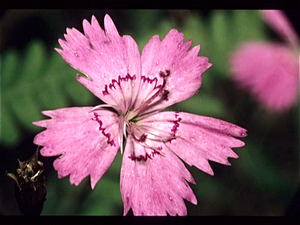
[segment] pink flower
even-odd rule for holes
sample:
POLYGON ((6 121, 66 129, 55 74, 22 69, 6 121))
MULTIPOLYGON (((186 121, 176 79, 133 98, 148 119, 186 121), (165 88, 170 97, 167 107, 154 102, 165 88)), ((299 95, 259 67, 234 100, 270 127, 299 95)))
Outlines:
POLYGON ((48 128, 36 136, 34 140, 35 144, 44 146, 41 150, 41 154, 45 156, 61 156, 54 161, 54 167, 58 172, 59 178, 70 175, 70 183, 78 185, 86 176, 90 175, 92 189, 109 167, 114 159, 119 149, 123 155, 120 183, 122 197, 124 204, 124 216, 132 208, 134 215, 186 215, 187 211, 183 198, 197 205, 197 199, 187 182, 196 183, 178 156, 189 165, 193 165, 207 173, 213 175, 213 171, 209 164, 208 159, 226 165, 230 165, 227 157, 237 158, 231 147, 241 147, 245 143, 233 137, 246 137, 246 130, 237 126, 217 119, 180 112, 161 112, 164 108, 193 96, 201 86, 201 74, 211 66, 206 57, 197 56, 201 46, 197 46, 189 50, 192 41, 183 42, 184 36, 173 28, 161 42, 157 35, 153 36, 140 54, 136 42, 129 36, 125 35, 121 37, 110 17, 106 15, 104 20, 105 32, 101 29, 94 15, 90 24, 85 20, 83 21, 84 35, 75 29, 67 29, 66 40, 58 40, 63 49, 56 49, 66 62, 87 76, 78 75, 76 79, 105 103, 95 107, 73 107, 47 111, 42 113, 52 118, 34 123, 35 125, 48 128))
POLYGON ((297 103, 299 92, 299 58, 298 47, 299 41, 296 33, 285 16, 282 11, 276 10, 263 10, 262 13, 264 20, 282 37, 285 42, 285 44, 268 42, 269 43, 257 42, 244 42, 239 49, 230 57, 231 71, 234 80, 240 87, 244 88, 254 95, 259 103, 271 111, 276 112, 287 110, 297 103))

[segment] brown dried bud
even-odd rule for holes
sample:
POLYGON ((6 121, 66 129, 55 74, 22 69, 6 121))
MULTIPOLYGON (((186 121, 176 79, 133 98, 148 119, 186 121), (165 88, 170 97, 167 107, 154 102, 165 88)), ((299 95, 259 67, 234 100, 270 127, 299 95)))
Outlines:
POLYGON ((44 202, 46 199, 46 178, 42 174, 44 170, 44 166, 42 162, 38 160, 39 149, 38 148, 30 159, 22 162, 18 159, 20 169, 19 167, 17 170, 17 176, 12 173, 7 173, 7 177, 8 176, 15 180, 16 184, 15 192, 15 196, 18 202, 20 211, 26 215, 39 215, 42 210, 44 202))

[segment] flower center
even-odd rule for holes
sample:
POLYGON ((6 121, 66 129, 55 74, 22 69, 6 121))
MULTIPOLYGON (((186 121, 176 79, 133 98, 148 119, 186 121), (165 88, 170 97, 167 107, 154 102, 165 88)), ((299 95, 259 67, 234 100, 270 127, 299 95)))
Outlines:
MULTIPOLYGON (((175 134, 174 130, 178 124, 173 126, 168 134, 164 134, 162 130, 157 129, 146 124, 141 123, 142 120, 156 114, 158 110, 152 110, 152 108, 163 101, 168 101, 169 92, 166 87, 167 81, 171 74, 171 71, 167 69, 159 72, 159 74, 153 78, 144 76, 138 77, 128 74, 125 76, 118 76, 118 79, 113 79, 110 84, 106 84, 104 89, 102 92, 110 104, 111 105, 104 105, 95 107, 95 109, 105 107, 113 107, 118 112, 119 118, 119 129, 118 140, 121 153, 123 153, 123 139, 130 135, 132 141, 139 143, 139 150, 135 149, 131 155, 132 160, 145 161, 149 158, 151 159, 156 154, 162 154, 162 143, 170 141, 175 138, 175 134)), ((107 137, 107 142, 112 145, 109 134, 102 130, 103 135, 107 137)), ((95 114, 95 120, 99 123, 101 131, 102 122, 98 120, 95 114)))
POLYGON ((109 104, 119 112, 117 113, 123 113, 127 112, 130 108, 132 108, 134 103, 133 101, 136 95, 136 93, 132 93, 136 91, 136 76, 134 75, 127 74, 127 75, 123 77, 118 75, 118 79, 112 79, 111 83, 107 85, 106 83, 104 90, 102 92, 109 102, 115 104, 109 104))
POLYGON ((143 84, 142 85, 146 83, 153 84, 151 83, 155 82, 155 84, 153 88, 153 92, 148 95, 151 97, 145 98, 145 99, 134 111, 136 114, 143 115, 143 112, 148 111, 154 106, 160 103, 164 100, 167 101, 168 99, 169 91, 165 89, 167 79, 170 75, 170 70, 166 70, 164 71, 160 71, 159 73, 159 77, 163 79, 163 80, 162 84, 157 85, 158 81, 157 76, 153 79, 149 79, 148 77, 143 76, 141 77, 143 82, 143 84))
POLYGON ((147 161, 147 159, 152 159, 154 155, 164 155, 163 151, 163 144, 167 142, 171 142, 172 140, 176 139, 176 134, 181 122, 181 118, 178 113, 174 113, 174 119, 170 121, 166 121, 156 122, 147 120, 144 116, 144 119, 138 120, 135 122, 131 121, 127 121, 126 125, 126 129, 127 133, 131 136, 134 142, 139 144, 140 148, 132 150, 132 152, 129 157, 130 159, 140 161, 147 161))
POLYGON ((150 112, 152 107, 160 103, 165 100, 166 102, 168 99, 169 92, 166 88, 167 79, 171 74, 170 70, 159 71, 159 75, 152 78, 144 76, 139 77, 139 78, 134 75, 127 74, 126 76, 118 76, 118 79, 112 79, 111 83, 104 86, 103 94, 112 107, 120 114, 124 115, 128 114, 128 119, 130 120, 138 115, 141 115, 147 111, 147 113, 150 112))

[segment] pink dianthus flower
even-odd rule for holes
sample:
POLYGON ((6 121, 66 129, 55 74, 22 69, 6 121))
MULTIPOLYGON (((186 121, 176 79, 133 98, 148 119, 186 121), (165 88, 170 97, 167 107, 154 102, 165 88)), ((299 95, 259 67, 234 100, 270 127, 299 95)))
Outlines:
POLYGON ((297 34, 282 11, 278 10, 263 10, 262 13, 263 18, 271 28, 273 28, 283 39, 285 43, 265 42, 251 41, 242 43, 239 49, 233 53, 230 59, 232 78, 241 87, 249 91, 261 105, 273 112, 285 111, 289 109, 298 102, 299 90, 299 42, 297 34))
POLYGON ((121 171, 120 184, 121 193, 124 204, 124 216, 132 208, 134 215, 186 215, 187 211, 183 198, 197 205, 197 199, 187 182, 196 183, 180 158, 190 165, 193 165, 207 173, 213 175, 213 171, 209 164, 208 159, 226 165, 230 165, 227 157, 238 158, 231 147, 242 147, 245 143, 233 137, 246 137, 246 130, 230 123, 216 119, 182 112, 167 112, 162 110, 173 104, 184 100, 194 95, 201 86, 201 74, 211 66, 206 57, 198 56, 200 45, 189 50, 192 41, 183 42, 184 36, 173 28, 161 42, 157 34, 151 38, 144 48, 141 55, 135 41, 129 36, 125 35, 121 37, 110 17, 106 15, 104 19, 105 33, 93 15, 91 22, 83 21, 84 35, 75 29, 67 29, 66 41, 60 39, 59 43, 63 49, 56 49, 67 63, 86 75, 77 75, 77 80, 105 103, 94 107, 74 107, 43 111, 43 114, 52 118, 33 123, 47 129, 35 136, 34 143, 43 146, 40 153, 44 156, 61 156, 54 161, 54 167, 58 172, 59 178, 70 175, 70 183, 78 185, 86 176, 90 175, 91 187, 93 188, 109 167, 120 149, 123 156, 121 171))

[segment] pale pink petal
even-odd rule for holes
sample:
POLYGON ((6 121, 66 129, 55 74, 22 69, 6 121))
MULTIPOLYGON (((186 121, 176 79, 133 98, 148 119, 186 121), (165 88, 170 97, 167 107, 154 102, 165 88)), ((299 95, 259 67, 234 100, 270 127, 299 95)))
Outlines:
POLYGON ((44 146, 41 150, 42 156, 61 156, 54 161, 54 167, 58 172, 59 179, 60 178, 70 175, 70 182, 78 185, 86 176, 91 175, 91 187, 94 188, 98 181, 110 166, 118 151, 119 147, 117 135, 118 135, 118 118, 115 113, 105 110, 98 110, 91 112, 92 107, 73 107, 47 111, 42 113, 52 118, 50 119, 34 122, 35 125, 47 128, 46 130, 38 134, 33 140, 36 145, 44 146))
MULTIPOLYGON (((184 38, 183 34, 174 29, 172 29, 161 42, 157 35, 152 37, 146 45, 143 50, 141 58, 142 66, 142 75, 147 77, 150 79, 157 79, 158 84, 162 84, 164 79, 160 76, 160 72, 164 72, 169 71, 170 75, 166 79, 166 85, 164 89, 168 92, 165 100, 151 108, 151 110, 159 108, 160 109, 164 108, 173 104, 184 100, 192 96, 197 92, 201 85, 202 78, 201 76, 212 64, 208 62, 208 58, 198 55, 200 49, 199 45, 188 51, 192 41, 183 42, 184 38)), ((143 87, 139 96, 141 100, 146 99, 145 97, 150 95, 151 92, 145 90, 143 87)))
POLYGON ((299 60, 297 55, 290 49, 283 45, 254 42, 249 42, 244 44, 235 52, 233 54, 230 60, 231 66, 231 73, 233 74, 233 78, 240 86, 249 90, 262 105, 273 111, 289 110, 297 101, 299 93, 299 60))
POLYGON ((83 22, 83 26, 85 34, 83 34, 74 28, 70 29, 68 27, 65 37, 66 41, 60 39, 59 42, 63 49, 55 49, 60 53, 64 60, 77 70, 85 74, 88 78, 81 76, 77 76, 77 80, 86 87, 99 98, 108 104, 115 107, 118 110, 123 111, 127 110, 126 106, 130 107, 131 97, 129 100, 127 95, 132 92, 135 96, 138 91, 138 87, 128 90, 131 86, 132 77, 140 77, 140 55, 138 47, 135 41, 129 36, 121 37, 118 32, 113 22, 107 14, 104 19, 106 36, 95 17, 93 15, 91 25, 85 19, 83 22), (121 83, 125 83, 123 88, 121 83))
POLYGON ((246 130, 238 126, 218 119, 181 112, 161 112, 139 121, 139 126, 143 127, 146 131, 146 127, 152 127, 151 134, 162 138, 166 136, 173 137, 168 141, 164 140, 163 150, 165 146, 172 151, 187 163, 192 166, 193 165, 207 173, 213 175, 213 171, 208 161, 214 161, 226 165, 230 165, 227 157, 236 158, 239 156, 230 148, 240 147, 244 146, 245 143, 233 137, 246 137, 246 130))
POLYGON ((129 136, 127 140, 125 151, 123 157, 121 172, 121 178, 120 182, 122 198, 124 203, 124 215, 126 215, 130 208, 132 208, 134 215, 166 215, 167 213, 170 215, 187 215, 187 210, 183 199, 186 199, 194 204, 198 204, 196 198, 191 188, 189 187, 188 182, 195 183, 191 175, 182 162, 171 152, 167 149, 163 149, 164 155, 155 154, 150 158, 148 158, 144 155, 136 155, 137 157, 146 157, 145 160, 138 160, 132 158, 134 152, 137 153, 147 152, 140 143, 136 142, 129 136))
POLYGON ((282 36, 283 39, 292 45, 292 47, 296 47, 297 49, 299 41, 298 36, 292 25, 285 14, 282 10, 262 10, 261 12, 264 20, 265 20, 267 24, 275 30, 278 34, 282 36))

